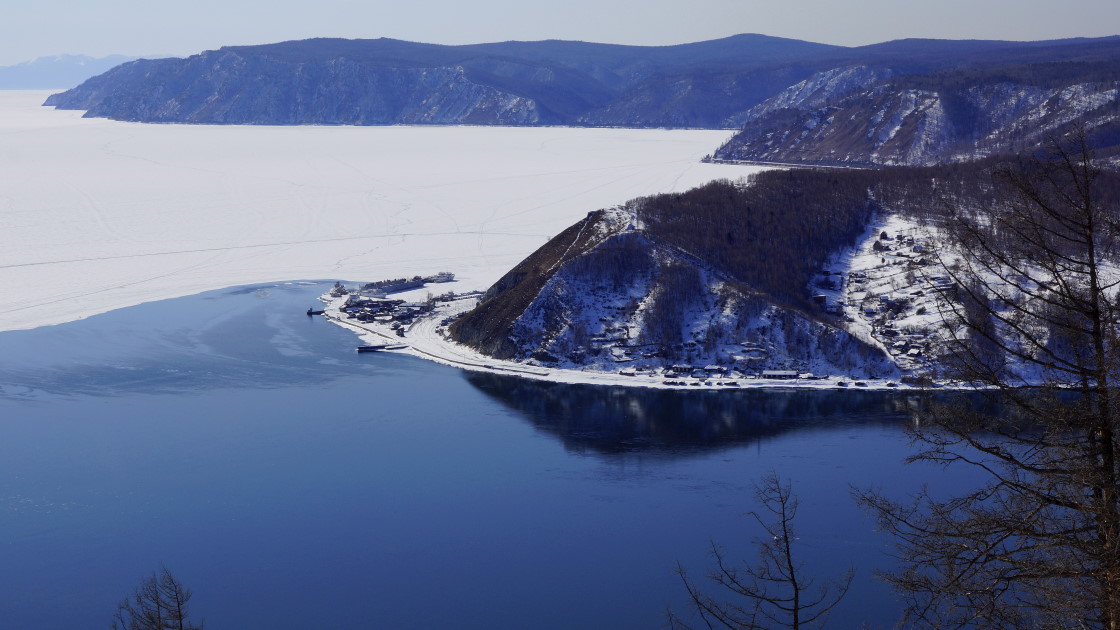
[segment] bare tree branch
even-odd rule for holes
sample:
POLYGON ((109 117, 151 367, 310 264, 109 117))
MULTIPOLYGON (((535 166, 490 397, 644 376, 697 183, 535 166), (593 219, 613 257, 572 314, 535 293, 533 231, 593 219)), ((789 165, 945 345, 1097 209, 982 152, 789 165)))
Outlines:
MULTIPOLYGON (((684 569, 679 564, 677 571, 688 593, 693 609, 708 628, 757 629, 780 628, 802 629, 821 627, 834 607, 845 597, 854 577, 854 570, 849 570, 838 578, 816 585, 814 578, 807 573, 795 554, 797 537, 793 526, 799 505, 790 485, 771 472, 756 485, 756 497, 762 510, 749 512, 764 534, 753 539, 759 558, 757 564, 734 565, 728 560, 724 551, 713 542, 710 549, 716 567, 708 576, 711 581, 737 596, 744 603, 723 602, 701 591, 688 577, 684 569)), ((686 630, 691 626, 670 610, 667 616, 671 627, 686 630)))
POLYGON ((1104 195, 1084 132, 1050 142, 1049 154, 1003 165, 993 171, 991 200, 966 207, 959 198, 942 225, 959 258, 944 257, 938 262, 959 288, 959 299, 941 303, 955 377, 982 386, 994 412, 975 404, 933 405, 912 436, 926 448, 909 460, 971 467, 987 477, 981 487, 951 498, 937 497, 923 490, 907 501, 895 501, 871 490, 855 491, 858 500, 898 542, 899 569, 883 574, 906 600, 905 626, 920 628, 1043 628, 1047 629, 1120 628, 1120 467, 1117 462, 1117 377, 1120 372, 1120 312, 1118 308, 1120 221, 1117 190, 1104 195))

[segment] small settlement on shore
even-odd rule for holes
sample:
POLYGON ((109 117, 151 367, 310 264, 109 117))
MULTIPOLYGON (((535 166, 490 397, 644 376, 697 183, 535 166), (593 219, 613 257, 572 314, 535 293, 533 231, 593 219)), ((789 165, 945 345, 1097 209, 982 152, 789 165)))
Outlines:
POLYGON ((483 294, 479 291, 434 293, 429 285, 454 282, 454 273, 444 272, 433 276, 379 281, 348 287, 338 283, 319 299, 326 304, 322 309, 309 309, 308 314, 319 314, 359 335, 358 352, 401 352, 467 370, 500 373, 559 382, 665 388, 716 390, 737 390, 747 388, 845 388, 874 390, 909 389, 912 385, 899 381, 818 376, 793 370, 764 370, 716 365, 697 366, 677 364, 650 368, 621 367, 615 372, 544 367, 494 359, 449 339, 447 325, 474 307, 483 294))

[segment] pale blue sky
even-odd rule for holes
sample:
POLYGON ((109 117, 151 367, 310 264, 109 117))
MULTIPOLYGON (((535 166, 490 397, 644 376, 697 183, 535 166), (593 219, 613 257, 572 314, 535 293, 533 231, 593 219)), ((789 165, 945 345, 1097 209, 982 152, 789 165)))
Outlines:
POLYGON ((568 0, 544 3, 527 0, 199 0, 172 3, 164 0, 7 0, 0 26, 0 66, 64 52, 100 56, 116 53, 131 55, 159 54, 187 55, 225 45, 262 43, 319 36, 358 38, 384 37, 452 44, 510 40, 565 39, 651 45, 697 41, 750 32, 845 45, 857 45, 908 37, 1003 39, 1029 40, 1117 34, 1120 30, 1120 0, 927 0, 667 0, 568 0))

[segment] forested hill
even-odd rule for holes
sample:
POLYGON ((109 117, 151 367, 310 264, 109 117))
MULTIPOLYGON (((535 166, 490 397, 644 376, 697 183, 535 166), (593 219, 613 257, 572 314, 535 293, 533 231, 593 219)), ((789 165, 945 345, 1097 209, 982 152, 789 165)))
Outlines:
MULTIPOLYGON (((949 208, 992 207, 1000 202, 992 174, 996 158, 972 163, 919 168, 765 171, 741 183, 715 182, 687 192, 636 199, 620 207, 593 212, 529 256, 490 288, 477 307, 449 327, 452 338, 491 356, 548 366, 617 370, 621 364, 651 369, 676 364, 742 366, 871 377, 936 372, 938 297, 953 294, 929 258, 940 238, 922 237, 917 225, 945 225, 949 208)), ((1114 205, 1120 198, 1120 173, 1105 171, 1096 182, 1100 202, 1114 205)))
POLYGON ((684 193, 657 195, 628 202, 624 207, 590 213, 585 219, 561 233, 517 266, 490 288, 477 308, 452 328, 457 339, 500 358, 527 357, 534 349, 517 342, 522 335, 511 332, 527 314, 540 309, 545 335, 581 310, 574 303, 601 291, 591 287, 580 291, 559 291, 555 286, 559 276, 565 278, 560 284, 602 288, 605 292, 644 301, 651 295, 663 296, 645 308, 644 314, 653 328, 660 328, 663 319, 676 331, 655 336, 669 344, 680 337, 681 320, 692 305, 686 304, 707 290, 708 274, 727 282, 727 291, 744 296, 760 296, 764 302, 809 311, 808 280, 830 254, 855 242, 875 215, 876 205, 869 196, 869 185, 874 183, 871 173, 827 173, 818 171, 770 171, 753 177, 749 186, 719 180, 684 193))
POLYGON ((719 362, 722 347, 748 340, 782 349, 771 357, 775 365, 816 361, 815 370, 887 375, 895 370, 881 350, 824 319, 810 299, 807 284, 833 252, 856 245, 879 210, 868 191, 877 178, 870 172, 767 171, 754 177, 749 185, 718 181, 688 192, 637 199, 617 208, 594 212, 538 250, 491 287, 477 308, 451 326, 453 338, 494 357, 610 369, 614 358, 601 350, 611 340, 658 364, 719 362))
POLYGON ((567 125, 735 128, 748 118, 748 111, 802 81, 839 68, 869 67, 876 76, 950 71, 964 67, 1062 60, 1088 61, 1115 58, 1120 42, 1110 39, 1031 42, 908 40, 851 48, 749 34, 711 41, 660 47, 629 46, 563 41, 517 42, 447 46, 384 39, 372 40, 316 39, 257 46, 231 46, 181 59, 143 60, 123 64, 47 101, 47 105, 88 111, 86 116, 135 121, 223 124, 430 124, 567 125))
POLYGON ((880 165, 924 165, 965 161, 985 156, 1028 152, 1052 137, 1062 137, 1076 129, 1085 129, 1099 159, 1120 166, 1120 49, 1112 39, 1084 46, 1084 56, 994 65, 974 65, 927 73, 907 74, 891 63, 877 66, 855 65, 815 74, 751 109, 742 117, 743 129, 713 154, 716 160, 865 166, 880 165))

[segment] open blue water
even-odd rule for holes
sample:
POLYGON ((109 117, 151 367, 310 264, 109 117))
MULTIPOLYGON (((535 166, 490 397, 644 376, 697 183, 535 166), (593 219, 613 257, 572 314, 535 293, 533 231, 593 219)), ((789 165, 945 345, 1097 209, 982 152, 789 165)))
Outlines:
POLYGON ((666 607, 686 611, 683 590, 673 572, 678 560, 702 581, 711 539, 723 543, 730 555, 752 560, 752 483, 771 469, 792 480, 803 504, 797 525, 806 567, 821 578, 855 565, 858 581, 833 618, 832 627, 888 627, 898 614, 894 596, 873 576, 874 567, 888 567, 890 544, 850 499, 849 486, 879 486, 898 497, 924 483, 947 488, 969 482, 959 473, 901 464, 910 450, 904 430, 913 401, 904 396, 858 392, 668 392, 551 384, 474 374, 395 354, 357 355, 352 334, 304 312, 325 285, 297 283, 226 290, 139 306, 60 326, 0 334, 0 628, 107 628, 117 602, 163 562, 194 592, 193 609, 211 630, 344 628, 660 628, 666 607))

